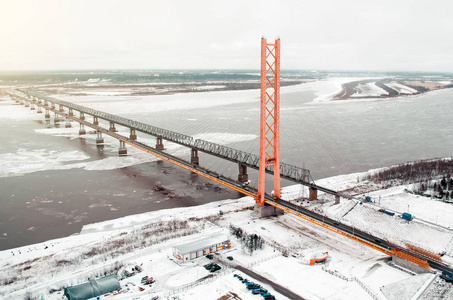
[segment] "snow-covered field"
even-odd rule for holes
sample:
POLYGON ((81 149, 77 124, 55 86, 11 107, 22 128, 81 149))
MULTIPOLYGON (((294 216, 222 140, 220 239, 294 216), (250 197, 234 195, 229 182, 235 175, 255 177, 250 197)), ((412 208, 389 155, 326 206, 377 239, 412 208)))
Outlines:
POLYGON ((386 85, 394 89, 397 91, 401 94, 413 94, 417 93, 417 90, 414 89, 405 85, 399 84, 401 83, 394 82, 386 83, 386 85))
MULTIPOLYGON (((319 186, 331 186, 340 191, 349 190, 356 186, 362 189, 367 196, 371 196, 372 202, 357 200, 344 201, 338 205, 333 205, 333 199, 326 195, 319 194, 320 199, 325 199, 317 202, 304 202, 300 204, 322 213, 341 222, 372 233, 404 247, 407 243, 435 253, 444 253, 453 258, 453 221, 450 217, 453 213, 453 203, 444 202, 406 192, 406 188, 410 191, 411 185, 404 185, 381 190, 371 183, 361 181, 357 184, 357 178, 366 177, 366 172, 342 175, 316 181, 319 186), (405 212, 414 215, 414 220, 409 223, 400 217, 405 212), (385 209, 396 213, 393 217, 379 211, 379 209, 385 209)), ((300 186, 287 187, 285 196, 292 200, 303 194, 308 195, 308 190, 302 191, 300 186)), ((375 173, 376 169, 368 172, 375 173)), ((445 257, 448 261, 452 258, 445 257)), ((356 198, 363 195, 359 194, 356 198)))
POLYGON ((355 97, 378 97, 384 95, 388 95, 388 92, 381 88, 377 86, 376 86, 375 82, 369 82, 371 83, 361 84, 357 85, 356 89, 356 93, 350 96, 350 97, 354 98, 355 97))

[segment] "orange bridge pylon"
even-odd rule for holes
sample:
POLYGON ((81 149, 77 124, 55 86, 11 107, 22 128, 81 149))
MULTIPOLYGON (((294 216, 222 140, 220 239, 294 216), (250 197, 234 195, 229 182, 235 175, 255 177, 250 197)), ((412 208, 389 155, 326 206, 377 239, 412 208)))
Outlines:
POLYGON ((274 44, 268 44, 265 38, 262 38, 261 43, 261 106, 260 129, 260 153, 259 180, 258 191, 256 200, 259 206, 264 206, 265 196, 265 168, 269 166, 273 166, 274 172, 274 196, 281 198, 280 173, 279 142, 279 126, 280 92, 280 39, 276 39, 274 44))

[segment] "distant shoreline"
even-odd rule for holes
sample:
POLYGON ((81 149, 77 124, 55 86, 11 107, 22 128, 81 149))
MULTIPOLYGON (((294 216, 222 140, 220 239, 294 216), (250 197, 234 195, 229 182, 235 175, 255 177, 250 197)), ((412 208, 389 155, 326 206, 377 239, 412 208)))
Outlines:
POLYGON ((440 89, 453 88, 452 82, 429 81, 413 80, 401 80, 386 78, 384 79, 371 79, 355 81, 342 84, 342 91, 334 96, 332 100, 368 99, 373 98, 389 98, 420 94, 440 89))

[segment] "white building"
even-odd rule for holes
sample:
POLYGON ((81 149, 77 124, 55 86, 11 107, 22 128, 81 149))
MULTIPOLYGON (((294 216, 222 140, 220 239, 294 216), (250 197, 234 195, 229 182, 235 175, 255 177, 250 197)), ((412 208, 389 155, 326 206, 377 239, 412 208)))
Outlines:
POLYGON ((231 243, 229 239, 226 235, 215 235, 208 237, 204 238, 184 244, 177 245, 173 247, 173 253, 174 257, 181 261, 187 261, 219 251, 231 248, 231 243))

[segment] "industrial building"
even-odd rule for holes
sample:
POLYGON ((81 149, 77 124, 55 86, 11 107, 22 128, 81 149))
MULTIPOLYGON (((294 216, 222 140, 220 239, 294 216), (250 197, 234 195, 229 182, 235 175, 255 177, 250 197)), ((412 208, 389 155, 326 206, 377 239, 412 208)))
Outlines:
POLYGON ((120 284, 116 275, 111 275, 95 280, 91 280, 85 283, 79 285, 68 287, 64 289, 64 295, 70 300, 84 300, 96 297, 120 289, 120 284))
POLYGON ((231 243, 229 239, 226 235, 214 235, 209 237, 208 237, 194 241, 184 244, 177 245, 173 247, 173 253, 174 257, 181 261, 186 261, 194 259, 212 253, 230 248, 231 248, 231 243))

